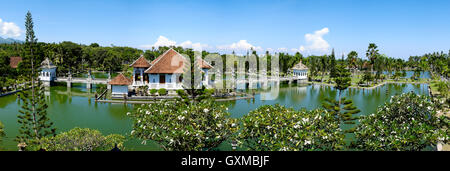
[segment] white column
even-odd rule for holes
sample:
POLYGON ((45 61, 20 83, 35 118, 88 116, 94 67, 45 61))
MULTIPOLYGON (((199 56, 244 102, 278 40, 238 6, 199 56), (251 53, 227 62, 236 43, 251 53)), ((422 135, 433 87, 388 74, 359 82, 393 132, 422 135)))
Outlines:
POLYGON ((135 76, 136 72, 134 68, 133 71, 133 84, 137 84, 135 82, 135 76))
POLYGON ((140 69, 141 80, 141 84, 145 83, 143 81, 143 71, 144 70, 140 69))

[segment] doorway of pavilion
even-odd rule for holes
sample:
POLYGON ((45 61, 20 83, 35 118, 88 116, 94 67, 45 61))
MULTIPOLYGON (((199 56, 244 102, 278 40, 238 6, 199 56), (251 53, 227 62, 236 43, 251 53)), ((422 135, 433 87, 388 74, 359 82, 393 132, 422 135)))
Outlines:
POLYGON ((159 83, 161 84, 165 84, 166 80, 165 79, 165 74, 159 74, 160 78, 159 76, 159 83))
POLYGON ((148 84, 149 82, 149 78, 148 74, 144 74, 144 75, 143 79, 145 84, 148 84))

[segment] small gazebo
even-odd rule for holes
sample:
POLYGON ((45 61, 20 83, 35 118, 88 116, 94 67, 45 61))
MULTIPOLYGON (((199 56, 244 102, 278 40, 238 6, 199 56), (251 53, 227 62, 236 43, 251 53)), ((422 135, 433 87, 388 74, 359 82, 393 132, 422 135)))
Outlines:
POLYGON ((308 67, 306 65, 302 64, 302 61, 300 61, 300 62, 293 66, 291 70, 292 73, 294 77, 299 77, 299 79, 307 79, 308 73, 308 67))
POLYGON ((44 84, 46 86, 50 86, 51 82, 54 82, 52 81, 56 80, 56 71, 57 67, 47 58, 41 63, 41 69, 40 73, 39 78, 44 84))
POLYGON ((119 96, 128 95, 128 86, 132 84, 132 80, 126 77, 122 74, 119 74, 119 75, 112 79, 108 84, 111 85, 111 89, 113 97, 114 96, 119 96))

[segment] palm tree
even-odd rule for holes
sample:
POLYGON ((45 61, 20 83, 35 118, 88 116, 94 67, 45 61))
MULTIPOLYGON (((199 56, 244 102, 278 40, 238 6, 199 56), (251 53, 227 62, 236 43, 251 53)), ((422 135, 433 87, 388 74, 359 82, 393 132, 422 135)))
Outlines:
POLYGON ((379 50, 377 49, 377 45, 374 43, 370 43, 367 52, 366 50, 366 55, 369 60, 370 60, 371 66, 371 71, 373 74, 373 66, 375 61, 379 54, 379 50))
POLYGON ((347 56, 347 61, 350 67, 354 69, 358 68, 357 67, 358 53, 355 51, 351 51, 347 56))

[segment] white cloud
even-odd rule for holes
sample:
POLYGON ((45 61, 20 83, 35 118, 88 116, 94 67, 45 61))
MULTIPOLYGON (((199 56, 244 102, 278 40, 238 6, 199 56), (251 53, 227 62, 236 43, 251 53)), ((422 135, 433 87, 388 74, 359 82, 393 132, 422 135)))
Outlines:
POLYGON ((287 52, 288 51, 287 48, 283 48, 285 47, 282 48, 278 48, 277 51, 280 52, 287 52))
POLYGON ((0 35, 2 35, 8 37, 17 37, 21 36, 22 31, 15 23, 11 22, 3 22, 3 21, 0 17, 0 35))
POLYGON ((323 36, 329 33, 329 29, 325 27, 325 28, 315 31, 312 35, 311 33, 305 34, 305 40, 307 44, 307 45, 303 46, 305 45, 300 46, 298 49, 293 48, 292 51, 296 51, 314 53, 327 53, 330 47, 329 43, 323 38, 323 36))
POLYGON ((180 44, 179 46, 182 46, 184 48, 191 48, 195 51, 200 51, 204 50, 209 47, 207 44, 196 43, 192 43, 192 42, 188 40, 189 41, 186 41, 180 44))
POLYGON ((217 46, 217 49, 221 50, 230 51, 235 51, 240 52, 247 51, 251 49, 255 50, 256 51, 263 51, 263 48, 259 46, 255 46, 247 42, 247 40, 241 40, 235 43, 231 43, 233 44, 227 45, 217 46))
POLYGON ((172 46, 176 45, 176 42, 172 40, 170 40, 167 38, 163 36, 159 36, 157 40, 154 44, 148 45, 143 45, 140 47, 147 49, 151 49, 152 47, 157 48, 163 46, 172 46))
POLYGON ((184 48, 191 48, 195 50, 196 51, 201 51, 206 48, 209 47, 207 44, 195 43, 190 42, 192 41, 185 41, 180 44, 177 44, 177 42, 173 40, 171 40, 163 36, 159 36, 157 40, 154 44, 148 45, 144 45, 140 46, 141 48, 146 49, 151 49, 152 47, 159 48, 157 47, 168 46, 180 46, 184 48))

